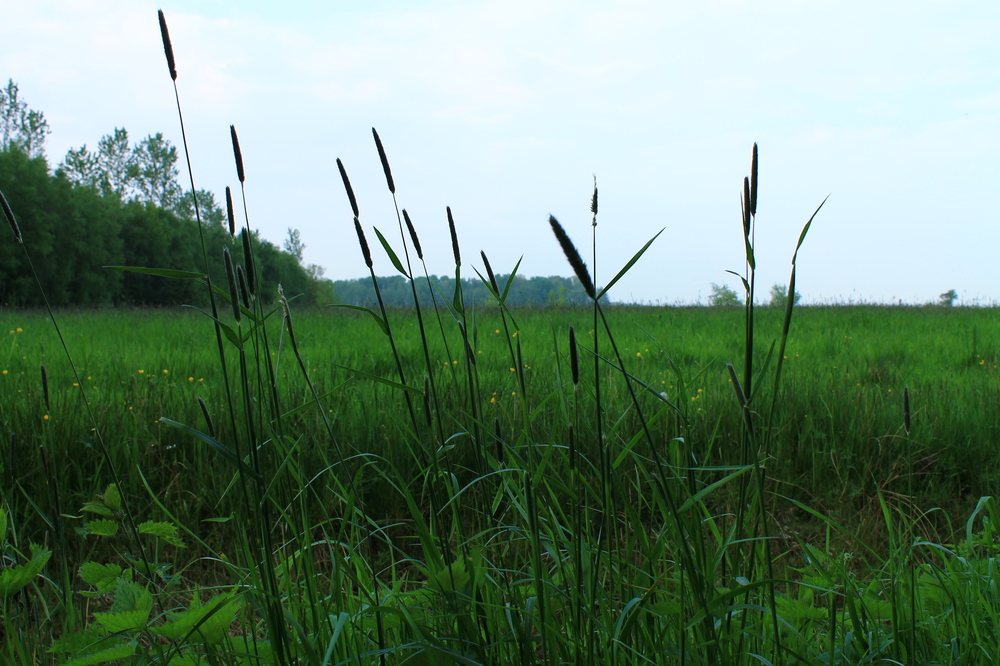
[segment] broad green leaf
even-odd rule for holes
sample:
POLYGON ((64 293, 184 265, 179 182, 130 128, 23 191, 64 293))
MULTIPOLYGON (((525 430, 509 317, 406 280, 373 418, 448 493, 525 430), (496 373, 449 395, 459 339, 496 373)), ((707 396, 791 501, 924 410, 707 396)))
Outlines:
POLYGON ((103 501, 97 500, 99 501, 93 501, 87 502, 81 507, 81 511, 95 513, 104 516, 110 516, 112 512, 103 501))
POLYGON ((0 545, 1 547, 6 538, 6 534, 8 525, 8 519, 6 511, 0 506, 0 545))
POLYGON ((373 228, 379 240, 394 266, 402 275, 408 279, 410 279, 410 275, 406 271, 395 252, 392 249, 388 242, 376 227, 373 228))
POLYGON ((242 602, 233 598, 233 593, 216 596, 203 605, 194 598, 189 609, 177 614, 167 623, 153 629, 153 632, 171 641, 188 641, 193 639, 202 642, 217 644, 223 641, 227 635, 230 625, 242 606, 242 602))
POLYGON ((0 597, 9 598, 28 584, 40 573, 51 556, 52 552, 34 544, 30 544, 31 559, 23 564, 3 568, 0 572, 0 597))
POLYGON ((170 269, 152 268, 129 266, 104 266, 103 268, 125 271, 176 279, 205 279, 205 274, 194 272, 170 269))
POLYGON ((119 527, 117 522, 109 519, 101 519, 85 522, 84 527, 85 533, 92 535, 99 536, 113 537, 117 534, 119 527))
POLYGON ((388 325, 382 317, 369 308, 361 306, 342 304, 331 304, 330 307, 334 307, 350 309, 365 312, 371 315, 385 335, 389 336, 389 329, 388 325))
POLYGON ((90 585, 96 588, 96 595, 103 595, 112 589, 115 585, 117 580, 122 573, 122 567, 116 564, 103 564, 92 562, 85 562, 79 569, 79 574, 82 579, 90 585))
POLYGON ((625 275, 663 231, 662 229, 648 241, 617 274, 606 286, 601 289, 597 296, 597 300, 603 297, 611 287, 625 275))
POLYGON ((115 586, 114 601, 110 610, 104 613, 94 613, 95 620, 110 633, 118 633, 134 631, 138 631, 145 628, 153 605, 153 599, 151 594, 144 586, 120 578, 115 586))
POLYGON ((118 512, 121 508, 121 495, 117 488, 116 484, 112 483, 108 485, 102 498, 104 502, 112 512, 118 512))
POLYGON ((102 651, 75 658, 62 664, 62 666, 87 666, 121 660, 135 655, 135 642, 129 642, 112 647, 102 651))
POLYGON ((208 435, 188 426, 164 417, 161 417, 160 421, 198 438, 210 445, 218 452, 246 475, 259 482, 263 482, 263 477, 239 459, 233 451, 213 438, 208 435))
POLYGON ((178 527, 168 522, 161 522, 147 521, 142 523, 138 527, 139 533, 155 536, 169 544, 179 547, 185 547, 184 543, 178 536, 178 527))

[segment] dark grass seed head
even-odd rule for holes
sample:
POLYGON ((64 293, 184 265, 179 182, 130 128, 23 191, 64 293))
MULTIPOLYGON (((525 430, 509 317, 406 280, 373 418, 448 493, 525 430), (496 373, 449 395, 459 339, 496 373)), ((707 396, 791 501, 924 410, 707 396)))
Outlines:
POLYGON ((228 224, 231 237, 235 236, 235 220, 234 211, 230 187, 226 185, 225 192, 226 204, 228 224))
POLYGON ((455 262, 456 266, 461 267, 461 258, 458 240, 452 213, 449 205, 446 209, 450 232, 455 262))
POLYGON ((589 297, 596 300, 596 292, 585 263, 583 261, 577 250, 567 235, 558 221, 554 216, 550 215, 549 223, 566 257, 589 297))
POLYGON ((237 284, 243 306, 249 309, 250 307, 250 297, 245 274, 241 265, 237 265, 236 270, 237 284))
POLYGON ((417 253, 419 259, 423 260, 423 255, 420 243, 417 235, 405 208, 402 212, 411 240, 417 253))
POLYGON ((213 421, 210 415, 207 405, 201 396, 196 396, 197 401, 201 409, 202 413, 207 425, 208 433, 212 438, 216 438, 216 433, 213 421))
POLYGON ((351 205, 353 214, 355 218, 359 218, 359 211, 355 196, 346 171, 340 158, 336 158, 336 162, 346 191, 351 205))
POLYGON ((591 210, 592 214, 596 217, 598 210, 598 189, 596 181, 596 176, 594 176, 594 186, 591 205, 591 210))
POLYGON ((365 263, 370 270, 373 266, 373 264, 369 247, 364 233, 357 216, 355 216, 353 220, 363 254, 365 263))
POLYGON ((245 176, 244 165, 241 151, 237 133, 234 125, 231 125, 231 136, 238 178, 242 185, 245 181, 245 176))
POLYGON ((176 82, 177 75, 174 56, 167 26, 164 14, 162 10, 158 10, 158 17, 162 40, 169 71, 172 80, 176 82))
POLYGON ((577 346, 574 327, 570 326, 569 329, 569 346, 571 369, 571 373, 573 384, 576 385, 579 383, 579 363, 577 346))
POLYGON ((228 246, 223 250, 225 269, 229 287, 229 295, 232 306, 234 318, 238 324, 241 320, 241 311, 239 301, 239 294, 236 281, 234 266, 228 246))
POLYGON ((481 251, 481 257, 483 261, 491 287, 499 294, 499 290, 498 285, 496 278, 488 259, 484 251, 481 251))
POLYGON ((50 407, 49 392, 47 377, 47 372, 46 368, 43 363, 40 367, 41 382, 43 394, 45 404, 47 411, 50 407))
POLYGON ((750 181, 750 214, 755 217, 757 210, 758 166, 758 147, 756 141, 753 147, 750 181))
POLYGON ((7 220, 16 241, 23 244, 23 242, 19 228, 12 210, 1 190, 0 193, 0 207, 2 207, 4 215, 7 220))
POLYGON ((745 177, 744 180, 744 186, 742 206, 744 233, 745 237, 749 237, 750 231, 751 212, 750 201, 750 190, 749 179, 745 177))
POLYGON ((248 230, 244 229, 240 231, 243 248, 243 259, 246 266, 247 280, 249 290, 251 297, 256 296, 257 290, 255 264, 253 256, 251 236, 248 230))
POLYGON ((379 136, 375 128, 373 126, 372 131, 379 155, 385 175, 390 193, 395 194, 395 188, 389 165, 379 136))

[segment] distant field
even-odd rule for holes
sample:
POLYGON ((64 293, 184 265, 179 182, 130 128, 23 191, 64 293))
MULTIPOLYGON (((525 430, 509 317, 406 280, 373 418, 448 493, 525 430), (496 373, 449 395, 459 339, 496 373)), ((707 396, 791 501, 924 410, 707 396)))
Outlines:
MULTIPOLYGON (((969 499, 993 492, 1000 475, 998 432, 998 313, 991 309, 879 307, 801 307, 793 319, 770 465, 779 490, 855 519, 871 510, 873 487, 898 491, 905 460, 918 459, 920 507, 945 506, 957 521, 969 499), (902 390, 909 387, 914 428, 908 441, 902 433, 902 390)), ((190 510, 208 513, 221 469, 205 446, 157 421, 163 416, 198 427, 203 420, 195 396, 201 396, 215 413, 223 413, 224 397, 212 326, 206 317, 189 309, 66 311, 58 316, 107 440, 126 467, 138 465, 156 487, 200 497, 190 510)), ((686 431, 674 412, 654 425, 663 441, 682 435, 707 460, 718 464, 739 436, 739 412, 724 363, 741 359, 743 311, 702 308, 615 307, 608 310, 630 372, 663 393, 691 419, 686 431)), ((44 444, 60 455, 63 476, 74 478, 72 503, 82 502, 109 482, 93 447, 91 427, 51 322, 41 312, 1 311, 0 320, 6 341, 0 350, 0 422, 5 433, 16 433, 15 450, 0 461, 4 476, 14 474, 31 487, 44 485, 38 446, 44 444), (51 408, 44 407, 39 365, 47 367, 51 408)), ((395 455, 393 424, 406 422, 404 403, 391 387, 353 376, 337 364, 396 380, 389 347, 367 314, 330 310, 297 313, 295 321, 300 348, 340 443, 351 451, 395 455)), ((533 419, 535 442, 553 441, 559 391, 568 388, 567 329, 574 324, 581 344, 588 346, 591 312, 583 309, 534 309, 517 311, 529 404, 540 413, 533 419)), ((479 403, 487 426, 514 427, 517 385, 497 311, 479 311, 472 334, 480 374, 479 403)), ((465 387, 458 333, 449 338, 450 358, 439 335, 430 339, 442 400, 459 413, 469 411, 455 387, 465 387)), ((424 364, 413 311, 391 312, 406 373, 422 387, 424 364)), ((604 396, 608 423, 619 423, 610 446, 620 447, 636 428, 621 381, 611 380, 604 396)), ((307 391, 285 337, 278 365, 286 411, 308 401, 307 391)), ((760 365, 780 330, 780 312, 759 309, 757 357, 760 365)), ((293 417, 295 431, 307 441, 323 442, 322 425, 313 408, 293 417)), ((446 426, 458 433, 470 425, 456 422, 446 426)), ((280 333, 275 325, 270 333, 273 350, 280 333)))

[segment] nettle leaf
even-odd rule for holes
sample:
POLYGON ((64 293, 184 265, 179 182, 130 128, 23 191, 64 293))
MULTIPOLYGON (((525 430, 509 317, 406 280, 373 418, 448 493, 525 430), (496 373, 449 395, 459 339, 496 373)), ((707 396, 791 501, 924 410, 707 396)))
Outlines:
POLYGON ((53 642, 47 652, 52 653, 68 652, 75 654, 90 654, 107 649, 111 643, 121 643, 121 638, 109 637, 103 629, 97 625, 93 625, 86 630, 64 634, 53 642))
POLYGON ((117 580, 122 574, 122 567, 115 564, 101 564, 93 562, 85 562, 79 569, 79 574, 82 579, 90 585, 96 588, 96 593, 83 593, 89 596, 100 596, 110 591, 115 585, 117 580))
POLYGON ((115 590, 115 599, 109 612, 103 613, 95 613, 95 618, 108 632, 115 633, 138 631, 145 627, 152 609, 153 601, 151 593, 144 586, 122 579, 118 579, 115 590))
POLYGON ((184 543, 178 536, 178 527, 168 522, 147 521, 142 523, 137 527, 140 534, 148 534, 156 537, 172 545, 179 547, 185 547, 184 543))
POLYGON ((32 579, 40 573, 51 556, 51 551, 31 543, 31 559, 22 564, 4 568, 0 571, 0 598, 9 598, 30 583, 32 579))
POLYGON ((121 508, 121 495, 117 488, 116 484, 112 483, 108 485, 102 498, 105 504, 113 512, 118 512, 121 508))
POLYGON ((119 528, 117 522, 109 519, 101 519, 86 522, 83 529, 84 533, 99 536, 114 537, 117 533, 119 528))
POLYGON ((64 663, 62 666, 87 666, 121 660, 135 655, 135 650, 136 646, 134 642, 129 642, 117 645, 99 652, 76 658, 64 663))
POLYGON ((233 598, 234 593, 227 593, 213 598, 204 604, 200 604, 197 598, 193 599, 189 609, 175 615, 172 620, 161 626, 154 628, 153 632, 171 641, 189 640, 189 638, 213 644, 221 643, 227 637, 229 628, 242 606, 242 601, 233 598))
POLYGON ((112 512, 105 504, 103 501, 90 501, 92 502, 87 502, 81 507, 81 511, 95 513, 104 516, 111 516, 112 512))

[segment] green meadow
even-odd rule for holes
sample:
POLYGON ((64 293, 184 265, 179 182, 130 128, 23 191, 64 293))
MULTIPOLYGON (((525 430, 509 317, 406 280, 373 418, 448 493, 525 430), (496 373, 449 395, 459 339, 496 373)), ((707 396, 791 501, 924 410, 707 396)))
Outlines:
MULTIPOLYGON (((191 181, 189 217, 54 173, 21 144, 0 151, 0 165, 12 163, 0 201, 11 234, 4 242, 8 302, 118 304, 115 308, 0 311, 0 664, 231 666, 627 664, 730 665, 994 664, 1000 662, 1000 517, 994 496, 999 473, 997 315, 994 309, 950 307, 955 292, 936 307, 796 307, 796 256, 823 204, 802 228, 782 304, 756 306, 755 259, 758 159, 756 144, 743 186, 744 295, 724 294, 731 307, 635 307, 608 303, 603 296, 641 257, 653 239, 601 288, 557 219, 548 222, 574 276, 556 295, 585 293, 585 307, 516 308, 512 276, 496 276, 482 252, 479 296, 473 297, 451 210, 447 209, 455 279, 431 282, 418 236, 404 208, 385 236, 363 224, 346 168, 336 160, 377 304, 316 308, 330 293, 317 267, 301 267, 301 239, 290 229, 290 255, 260 241, 238 213, 245 173, 236 128, 230 128, 239 187, 226 190, 226 212, 191 181), (109 268, 82 243, 72 262, 46 227, 66 219, 65 210, 108 233, 109 260, 145 263, 109 268), (412 307, 386 307, 375 264, 395 267, 394 291, 410 290, 412 307), (142 297, 170 308, 130 309, 142 297)), ((586 255, 593 267, 604 243, 595 182, 586 255)), ((181 109, 172 46, 160 11, 164 53, 181 109)), ((386 151, 372 130, 391 198, 396 190, 386 151)), ((139 146, 176 158, 158 134, 139 146)))

